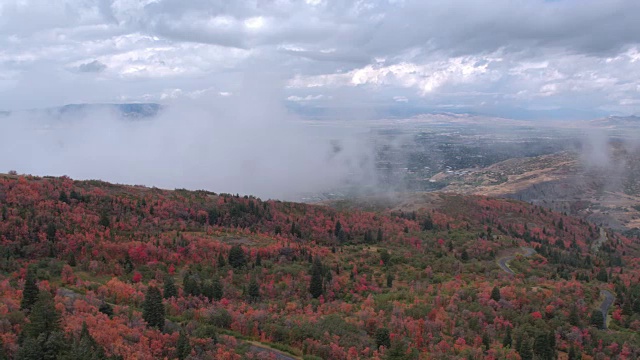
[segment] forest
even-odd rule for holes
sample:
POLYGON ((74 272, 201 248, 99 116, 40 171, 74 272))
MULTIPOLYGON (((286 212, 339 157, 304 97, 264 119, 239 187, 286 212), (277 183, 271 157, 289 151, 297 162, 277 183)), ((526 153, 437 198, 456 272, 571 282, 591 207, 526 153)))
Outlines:
POLYGON ((0 359, 338 359, 635 359, 640 357, 640 279, 638 238, 626 236, 570 216, 515 200, 441 194, 436 201, 403 206, 382 205, 364 208, 355 203, 302 204, 203 191, 169 190, 49 177, 0 175, 0 359), (612 294, 612 304, 603 293, 612 294))

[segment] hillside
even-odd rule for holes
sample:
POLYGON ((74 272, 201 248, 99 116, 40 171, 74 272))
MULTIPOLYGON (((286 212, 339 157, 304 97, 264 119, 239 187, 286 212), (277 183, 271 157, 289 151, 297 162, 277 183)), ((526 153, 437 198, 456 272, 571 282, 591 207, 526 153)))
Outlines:
POLYGON ((623 231, 640 228, 640 153, 638 149, 630 150, 619 144, 613 144, 610 157, 598 164, 591 164, 574 152, 566 152, 527 158, 514 158, 483 168, 476 168, 440 173, 433 177, 434 181, 445 183, 444 192, 515 198, 558 211, 575 215, 595 223, 623 231))
POLYGON ((169 190, 58 178, 0 175, 0 358, 151 359, 161 358, 226 359, 485 359, 551 358, 608 358, 631 359, 640 357, 640 271, 638 241, 578 219, 515 200, 447 194, 408 195, 397 199, 365 199, 313 205, 273 201, 201 191, 169 190))

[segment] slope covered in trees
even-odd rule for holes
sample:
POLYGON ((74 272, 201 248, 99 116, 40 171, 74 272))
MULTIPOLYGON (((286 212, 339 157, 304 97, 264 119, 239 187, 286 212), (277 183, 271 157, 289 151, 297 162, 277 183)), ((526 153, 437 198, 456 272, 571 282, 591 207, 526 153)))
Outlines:
POLYGON ((608 358, 631 359, 640 357, 640 295, 637 240, 611 233, 595 253, 590 244, 601 238, 601 229, 580 220, 517 201, 439 194, 437 204, 390 209, 383 206, 362 210, 271 201, 200 191, 172 191, 59 178, 0 176, 0 358, 101 358, 142 359, 169 358, 262 359, 276 357, 273 348, 304 359, 497 359, 608 358), (496 259, 514 253, 521 245, 536 249, 532 257, 517 256, 508 265, 517 275, 502 272, 496 259), (617 296, 605 330, 598 312, 604 288, 617 296))

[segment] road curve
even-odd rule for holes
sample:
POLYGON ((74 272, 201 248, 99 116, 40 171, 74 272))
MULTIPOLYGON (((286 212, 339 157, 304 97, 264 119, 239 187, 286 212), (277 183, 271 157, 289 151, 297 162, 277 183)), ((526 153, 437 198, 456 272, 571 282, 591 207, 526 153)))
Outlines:
MULTIPOLYGON (((508 267, 508 262, 516 258, 516 255, 511 255, 513 256, 509 256, 503 257, 498 260, 498 264, 501 269, 511 275, 515 275, 514 271, 508 267)), ((531 256, 537 252, 532 248, 525 247, 521 247, 521 249, 524 253, 520 254, 526 257, 527 257, 531 256)))
POLYGON ((615 299, 615 297, 610 291, 606 290, 601 290, 599 293, 605 297, 603 301, 600 306, 600 311, 602 312, 604 320, 604 329, 608 329, 607 322, 607 317, 609 309, 612 305, 615 299))
MULTIPOLYGON (((607 318, 610 307, 612 306, 615 300, 615 296, 609 291, 604 289, 599 292, 604 298, 599 308, 603 315, 604 321, 603 326, 605 330, 608 328, 607 323, 607 318)), ((508 262, 516 258, 516 255, 509 256, 503 257, 498 260, 498 264, 502 270, 506 272, 511 275, 515 275, 514 271, 508 267, 508 262)), ((523 247, 521 248, 524 252, 523 256, 528 257, 536 253, 534 249, 530 248, 523 247)))

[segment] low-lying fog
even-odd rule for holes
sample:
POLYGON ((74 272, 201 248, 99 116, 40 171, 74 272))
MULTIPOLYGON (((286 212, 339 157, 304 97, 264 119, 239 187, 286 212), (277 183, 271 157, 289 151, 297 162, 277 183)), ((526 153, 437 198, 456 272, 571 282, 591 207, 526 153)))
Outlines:
POLYGON ((171 104, 153 118, 139 120, 125 119, 107 109, 83 111, 58 117, 44 112, 21 112, 0 118, 0 172, 15 170, 19 173, 38 175, 66 175, 76 179, 99 179, 112 182, 171 188, 205 189, 217 192, 251 194, 266 198, 293 199, 300 194, 330 189, 349 181, 365 184, 372 182, 373 162, 364 129, 342 126, 311 126, 288 112, 282 104, 277 93, 250 85, 244 93, 198 101, 185 101, 171 104))

